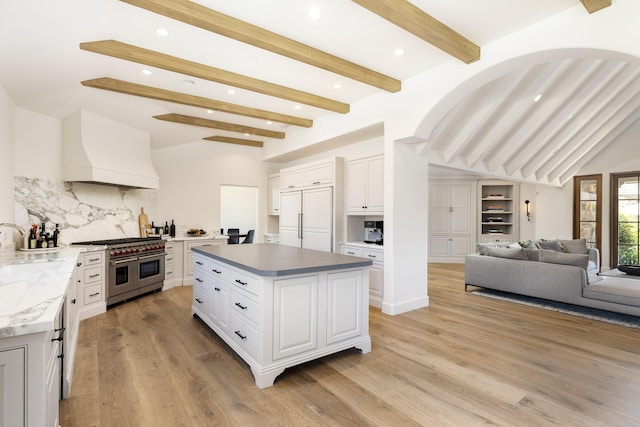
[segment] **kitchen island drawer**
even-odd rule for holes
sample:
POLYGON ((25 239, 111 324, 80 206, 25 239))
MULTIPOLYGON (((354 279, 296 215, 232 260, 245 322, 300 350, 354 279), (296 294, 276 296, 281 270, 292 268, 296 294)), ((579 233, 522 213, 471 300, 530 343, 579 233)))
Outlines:
POLYGON ((231 279, 231 283, 240 288, 245 290, 259 297, 260 293, 260 280, 256 277, 241 273, 232 269, 230 273, 231 279))
POLYGON ((207 270, 207 272, 217 279, 224 281, 229 281, 230 273, 229 268, 221 264, 211 261, 205 261, 205 267, 207 270))
POLYGON ((232 311, 230 317, 230 338, 245 351, 246 351, 249 356, 255 360, 258 360, 259 346, 259 335, 256 329, 252 326, 238 314, 232 311))
POLYGON ((95 282, 99 282, 103 280, 103 270, 102 266, 93 267, 87 268, 85 264, 84 275, 84 285, 95 282))
POLYGON ((259 304, 254 300, 248 297, 247 293, 237 289, 233 288, 231 290, 231 305, 233 309, 239 314, 251 321, 257 323, 259 319, 259 304))

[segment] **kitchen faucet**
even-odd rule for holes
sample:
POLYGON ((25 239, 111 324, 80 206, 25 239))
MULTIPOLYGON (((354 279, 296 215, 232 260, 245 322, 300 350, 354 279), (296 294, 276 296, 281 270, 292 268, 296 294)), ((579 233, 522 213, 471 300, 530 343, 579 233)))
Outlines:
POLYGON ((22 237, 23 239, 23 248, 26 249, 28 248, 27 243, 28 236, 23 228, 15 224, 9 223, 0 223, 0 228, 3 227, 9 227, 14 229, 18 231, 22 237))

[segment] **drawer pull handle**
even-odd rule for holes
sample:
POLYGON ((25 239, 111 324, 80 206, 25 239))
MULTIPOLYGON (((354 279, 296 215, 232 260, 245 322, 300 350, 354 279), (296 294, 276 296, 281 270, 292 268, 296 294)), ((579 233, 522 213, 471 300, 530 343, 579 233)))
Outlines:
POLYGON ((93 297, 100 295, 100 294, 98 291, 97 293, 93 293, 88 296, 93 297))
POLYGON ((76 299, 75 298, 71 300, 72 305, 73 304, 76 304, 76 299))
POLYGON ((246 310, 247 308, 247 306, 243 306, 243 305, 237 302, 236 301, 235 305, 243 310, 246 310))
POLYGON ((319 181, 314 181, 313 184, 316 185, 322 183, 319 181))
POLYGON ((212 269, 212 273, 213 272, 217 274, 221 274, 221 271, 214 269, 212 269))
POLYGON ((78 266, 76 267, 79 267, 83 264, 80 262, 79 261, 76 265, 78 266))
POLYGON ((241 281, 240 279, 236 279, 235 282, 240 284, 244 286, 248 286, 246 285, 249 283, 241 281))
POLYGON ((169 262, 173 260, 173 258, 166 258, 166 261, 169 262))
POLYGON ((100 276, 100 274, 92 274, 94 275, 90 275, 89 278, 95 278, 100 276))
POLYGON ((368 257, 375 258, 376 258, 376 255, 368 255, 368 257))
POLYGON ((248 337, 242 335, 240 332, 241 331, 235 331, 234 333, 238 336, 243 340, 244 340, 248 337))
POLYGON ((100 258, 92 258, 88 260, 91 262, 96 262, 100 260, 100 258))
POLYGON ((212 246, 212 244, 204 244, 201 246, 212 246))
POLYGON ((201 304, 204 302, 198 298, 194 299, 199 303, 201 304))
POLYGON ((356 253, 354 252, 348 251, 347 254, 353 255, 356 253))
POLYGON ((196 278, 195 280, 201 283, 203 282, 203 280, 199 278, 196 278))
POLYGON ((196 261, 196 264, 202 266, 203 266, 203 263, 199 261, 196 261))
POLYGON ((170 271, 166 271, 165 275, 166 273, 166 275, 170 275, 174 272, 170 271))
POLYGON ((217 287, 214 287, 214 290, 218 292, 220 292, 221 289, 217 287))
POLYGON ((57 338, 55 338, 51 339, 52 342, 57 341, 63 341, 63 337, 62 335, 57 338))

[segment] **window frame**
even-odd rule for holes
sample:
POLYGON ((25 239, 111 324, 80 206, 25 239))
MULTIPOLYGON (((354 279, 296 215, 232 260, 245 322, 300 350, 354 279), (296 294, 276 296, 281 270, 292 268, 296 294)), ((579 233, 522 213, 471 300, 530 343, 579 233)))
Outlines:
POLYGON ((573 191, 574 195, 573 200, 573 239, 580 239, 580 212, 581 214, 580 204, 581 200, 580 195, 580 190, 581 182, 595 180, 596 182, 596 246, 600 251, 602 247, 602 174, 594 174, 590 175, 574 176, 574 186, 573 191))
POLYGON ((619 237, 618 232, 619 228, 618 219, 618 204, 619 200, 618 195, 618 180, 621 178, 637 177, 640 183, 640 171, 629 172, 610 173, 610 231, 610 265, 612 269, 618 266, 618 239, 619 237))

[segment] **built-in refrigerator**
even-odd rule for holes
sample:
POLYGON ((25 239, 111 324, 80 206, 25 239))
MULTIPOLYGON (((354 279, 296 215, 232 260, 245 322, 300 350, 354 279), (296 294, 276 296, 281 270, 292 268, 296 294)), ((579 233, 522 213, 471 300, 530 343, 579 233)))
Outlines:
POLYGON ((280 202, 279 231, 281 244, 324 251, 332 253, 333 209, 333 200, 332 187, 325 187, 286 192, 281 193, 280 202))

